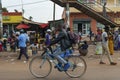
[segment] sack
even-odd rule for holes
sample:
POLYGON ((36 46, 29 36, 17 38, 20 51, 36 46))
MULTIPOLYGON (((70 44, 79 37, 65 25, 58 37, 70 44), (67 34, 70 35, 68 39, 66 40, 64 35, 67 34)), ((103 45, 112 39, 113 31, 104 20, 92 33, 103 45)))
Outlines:
POLYGON ((79 35, 73 32, 68 32, 68 36, 70 41, 71 41, 72 44, 75 44, 79 42, 79 35))
POLYGON ((85 44, 79 45, 79 49, 78 47, 80 55, 82 56, 86 56, 88 52, 88 45, 85 40, 84 43, 85 44))
POLYGON ((79 48, 79 52, 81 56, 86 56, 88 52, 88 49, 83 49, 79 48))

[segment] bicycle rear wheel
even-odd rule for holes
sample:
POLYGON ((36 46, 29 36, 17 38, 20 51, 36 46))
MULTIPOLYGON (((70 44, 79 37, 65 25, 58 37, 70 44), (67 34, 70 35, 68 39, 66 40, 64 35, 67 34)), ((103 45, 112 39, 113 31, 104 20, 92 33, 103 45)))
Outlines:
POLYGON ((70 56, 68 59, 68 60, 70 63, 70 67, 65 73, 69 76, 73 78, 77 78, 83 76, 86 71, 87 67, 85 60, 81 57, 79 56, 70 56))
POLYGON ((41 57, 43 56, 36 56, 30 61, 29 68, 29 69, 32 75, 38 78, 42 78, 47 77, 50 73, 52 69, 52 65, 50 61, 49 60, 45 58, 45 59, 41 57))

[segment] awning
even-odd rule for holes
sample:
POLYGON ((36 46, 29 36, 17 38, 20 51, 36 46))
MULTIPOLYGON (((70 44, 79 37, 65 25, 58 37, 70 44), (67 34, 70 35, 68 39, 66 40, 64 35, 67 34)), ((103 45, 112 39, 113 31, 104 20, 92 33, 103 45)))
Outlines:
POLYGON ((40 24, 40 28, 45 28, 49 26, 49 24, 47 23, 42 23, 44 24, 40 24))
POLYGON ((20 24, 15 28, 20 29, 28 29, 30 27, 26 24, 20 24))

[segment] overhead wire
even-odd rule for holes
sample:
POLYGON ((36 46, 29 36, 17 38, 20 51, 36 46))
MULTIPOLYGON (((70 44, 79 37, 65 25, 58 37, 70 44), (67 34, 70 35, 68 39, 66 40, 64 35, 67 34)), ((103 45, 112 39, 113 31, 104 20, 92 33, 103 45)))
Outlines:
POLYGON ((44 1, 40 1, 28 3, 15 5, 7 6, 5 8, 17 7, 18 6, 25 5, 29 5, 41 3, 48 1, 51 1, 49 0, 42 0, 44 1))

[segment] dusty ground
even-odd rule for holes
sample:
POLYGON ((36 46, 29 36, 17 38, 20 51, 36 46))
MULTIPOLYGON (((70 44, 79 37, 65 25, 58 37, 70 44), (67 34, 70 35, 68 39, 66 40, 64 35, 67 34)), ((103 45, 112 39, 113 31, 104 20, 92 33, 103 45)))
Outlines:
POLYGON ((31 75, 31 73, 29 71, 29 61, 26 63, 24 63, 24 55, 22 59, 23 60, 18 61, 17 58, 17 53, 7 52, 0 52, 0 80, 120 80, 120 51, 115 51, 114 55, 112 56, 114 61, 118 63, 116 66, 112 66, 110 65, 108 60, 106 56, 105 59, 106 64, 102 65, 99 64, 100 55, 95 55, 95 45, 89 45, 89 52, 87 56, 83 58, 87 61, 86 62, 88 67, 87 66, 87 71, 83 77, 79 79, 80 78, 75 79, 73 78, 69 78, 64 72, 60 72, 53 68, 52 73, 46 78, 42 79, 38 79, 31 75))

